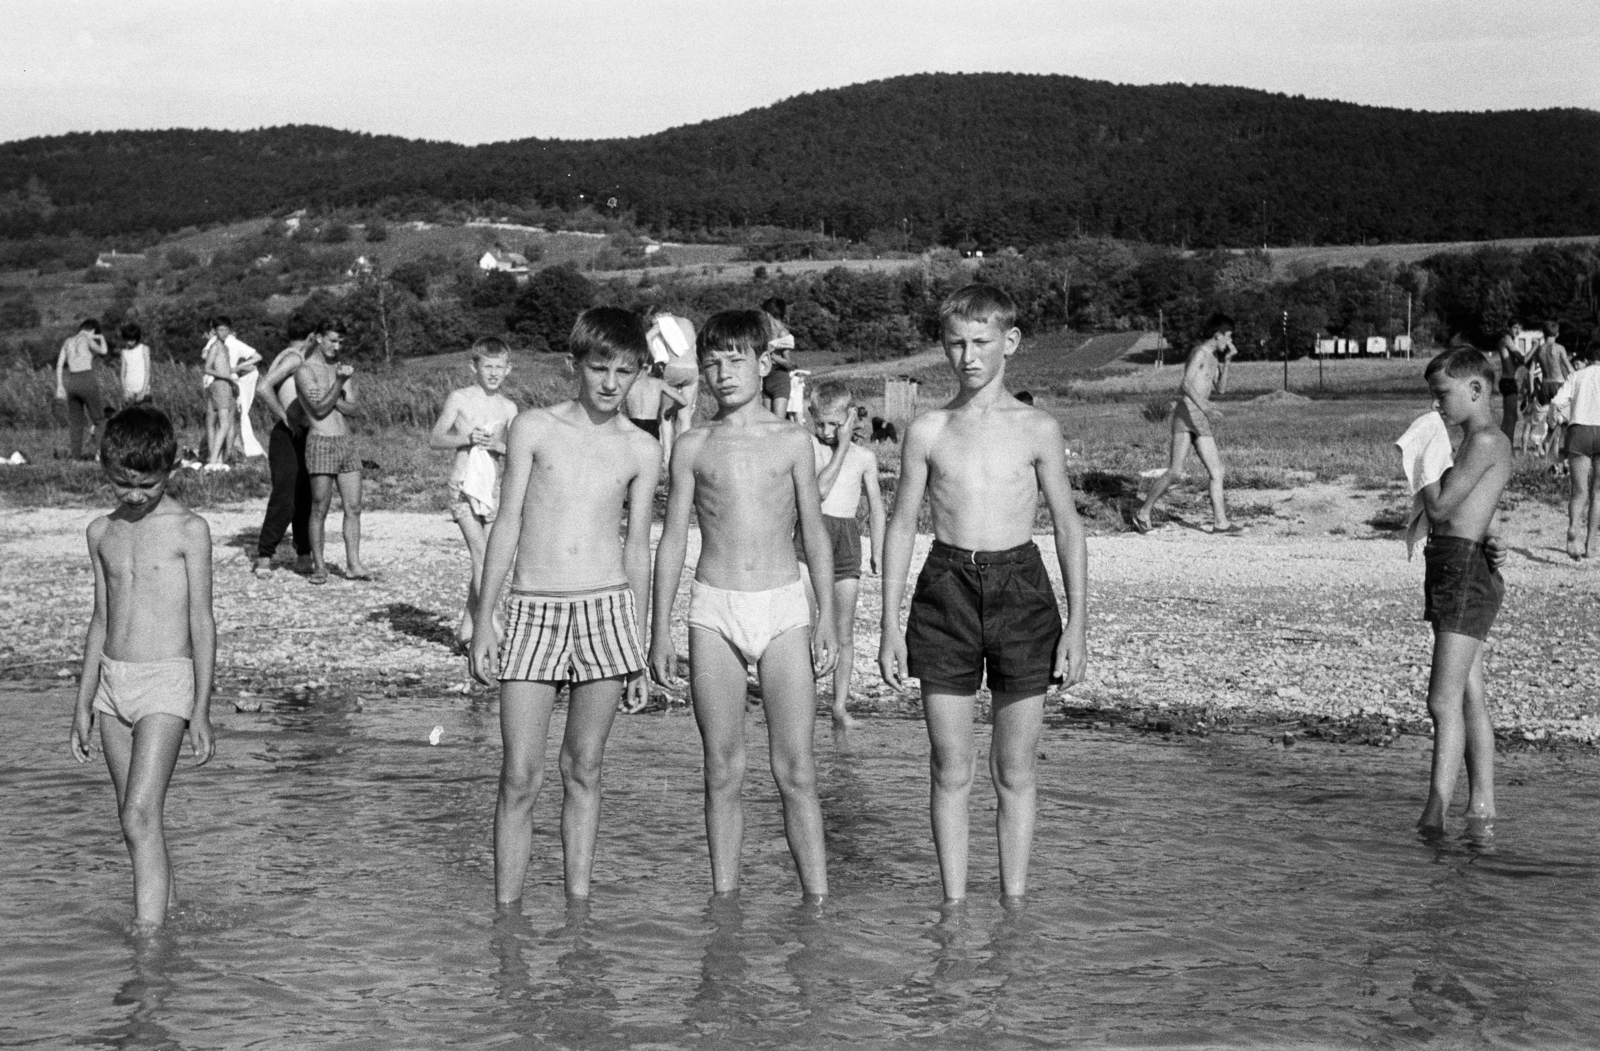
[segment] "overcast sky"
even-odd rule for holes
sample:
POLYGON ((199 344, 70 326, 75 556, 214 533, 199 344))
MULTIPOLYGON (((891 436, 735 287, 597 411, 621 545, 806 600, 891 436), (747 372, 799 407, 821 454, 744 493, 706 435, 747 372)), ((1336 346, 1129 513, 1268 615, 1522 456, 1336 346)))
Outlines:
POLYGON ((295 123, 470 143, 530 137, 595 138, 643 134, 765 106, 798 93, 927 71, 1056 73, 1134 84, 1179 82, 1233 85, 1409 109, 1465 110, 1579 107, 1600 110, 1600 3, 1595 0, 920 0, 725 0, 719 3, 640 0, 6 0, 0 43, 0 141, 82 130, 183 127, 246 128, 295 123))

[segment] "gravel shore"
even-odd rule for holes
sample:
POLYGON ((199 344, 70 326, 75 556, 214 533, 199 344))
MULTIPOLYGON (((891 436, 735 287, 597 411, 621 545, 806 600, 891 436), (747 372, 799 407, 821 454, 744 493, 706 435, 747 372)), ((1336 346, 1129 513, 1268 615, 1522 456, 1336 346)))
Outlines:
MULTIPOLYGON (((1430 730, 1424 701, 1432 635, 1420 620, 1422 560, 1407 561, 1403 545, 1367 525, 1397 497, 1323 485, 1239 494, 1251 529, 1242 537, 1214 537, 1176 520, 1146 536, 1115 534, 1090 538, 1090 667, 1086 682, 1049 702, 1064 723, 1167 733, 1258 732, 1281 738, 1413 745, 1430 730)), ((362 552, 380 579, 313 587, 284 564, 265 582, 249 573, 261 503, 207 513, 216 543, 216 607, 221 638, 218 704, 278 705, 325 691, 348 694, 468 693, 464 660, 451 648, 467 570, 466 548, 445 515, 369 511, 362 552)), ((1592 746, 1600 742, 1600 558, 1574 567, 1561 550, 1564 523, 1549 506, 1526 501, 1504 512, 1502 530, 1514 551, 1506 568, 1507 602, 1486 649, 1490 704, 1497 730, 1507 746, 1592 746)), ((0 547, 6 568, 0 597, 0 682, 63 685, 76 673, 83 629, 93 603, 82 531, 98 510, 43 508, 0 512, 0 547)), ((917 696, 884 687, 876 669, 880 582, 866 577, 859 608, 852 709, 871 716, 916 716, 917 696)), ((330 548, 342 560, 335 514, 329 521, 330 548)), ((1050 536, 1037 537, 1055 577, 1050 536)), ((681 619, 674 618, 680 654, 687 650, 681 619)), ((922 537, 913 564, 920 564, 929 539, 922 537)))

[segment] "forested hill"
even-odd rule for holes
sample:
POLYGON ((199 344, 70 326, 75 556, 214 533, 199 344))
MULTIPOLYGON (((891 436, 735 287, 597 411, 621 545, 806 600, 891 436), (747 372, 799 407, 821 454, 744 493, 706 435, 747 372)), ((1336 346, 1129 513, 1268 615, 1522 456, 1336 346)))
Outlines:
POLYGON ((1019 246, 1081 233, 1204 247, 1273 244, 1467 240, 1600 232, 1600 113, 1580 109, 1473 114, 1410 112, 1219 87, 1123 86, 1068 77, 1002 74, 928 74, 812 93, 739 115, 632 139, 586 141, 528 140, 471 147, 294 126, 241 132, 180 131, 77 134, 0 144, 0 237, 75 231, 97 235, 140 232, 249 217, 287 206, 376 206, 398 216, 440 201, 503 201, 573 208, 614 198, 643 224, 670 231, 762 224, 814 229, 853 238, 909 229, 918 239, 1019 246))

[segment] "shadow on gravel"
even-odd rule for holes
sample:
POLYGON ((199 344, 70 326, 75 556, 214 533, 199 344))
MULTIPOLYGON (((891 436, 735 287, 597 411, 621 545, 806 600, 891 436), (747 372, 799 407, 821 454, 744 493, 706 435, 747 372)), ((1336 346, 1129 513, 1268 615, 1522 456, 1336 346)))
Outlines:
POLYGON ((367 620, 372 623, 387 623, 390 628, 401 633, 454 650, 456 646, 455 626, 443 615, 406 603, 392 603, 368 613, 367 620))

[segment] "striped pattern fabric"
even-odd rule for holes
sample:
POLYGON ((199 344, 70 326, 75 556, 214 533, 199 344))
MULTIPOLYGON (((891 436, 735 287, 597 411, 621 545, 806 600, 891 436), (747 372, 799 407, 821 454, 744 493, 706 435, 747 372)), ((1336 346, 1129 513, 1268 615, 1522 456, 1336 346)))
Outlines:
POLYGON ((509 599, 507 627, 499 650, 500 679, 548 682, 583 682, 629 675, 644 670, 645 660, 638 636, 635 596, 630 588, 623 586, 574 595, 545 595, 513 593, 509 599))

